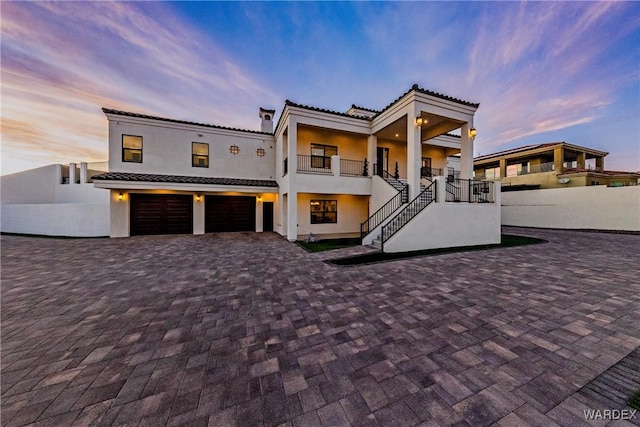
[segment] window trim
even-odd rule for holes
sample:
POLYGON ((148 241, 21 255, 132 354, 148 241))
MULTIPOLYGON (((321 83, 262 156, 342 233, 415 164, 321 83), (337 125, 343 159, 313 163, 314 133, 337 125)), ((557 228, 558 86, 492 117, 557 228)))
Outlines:
POLYGON ((143 163, 143 136, 139 135, 122 134, 121 140, 122 152, 122 162, 133 163, 143 163), (125 137, 133 137, 140 138, 140 149, 132 148, 126 148, 124 145, 124 141, 125 137), (127 151, 132 152, 139 152, 140 156, 140 161, 132 160, 126 160, 125 154, 127 151))
POLYGON ((338 215, 337 199, 311 199, 310 202, 310 224, 338 224, 338 215), (319 203, 320 205, 326 205, 332 202, 335 206, 335 210, 327 210, 322 206, 320 211, 312 211, 311 206, 315 203, 319 203), (322 221, 314 221, 314 212, 317 216, 318 213, 322 214, 322 221), (332 214, 335 219, 334 221, 326 220, 325 214, 332 214))
POLYGON ((209 143, 200 142, 194 141, 192 141, 192 167, 207 168, 209 168, 209 143), (207 153, 206 156, 201 154, 195 154, 194 151, 194 144, 206 145, 207 149, 207 153), (206 157, 206 164, 202 165, 198 164, 195 163, 196 156, 202 157, 206 157))

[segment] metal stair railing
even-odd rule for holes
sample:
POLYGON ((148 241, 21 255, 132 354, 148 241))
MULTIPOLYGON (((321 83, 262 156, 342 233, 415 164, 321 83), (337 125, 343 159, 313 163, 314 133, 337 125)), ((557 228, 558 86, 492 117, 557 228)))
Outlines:
POLYGON ((399 212, 395 216, 395 217, 382 227, 381 240, 382 248, 384 248, 384 243, 387 241, 416 216, 436 199, 437 182, 435 181, 431 184, 399 212))
POLYGON ((381 171, 391 177, 396 183, 401 185, 400 189, 394 185, 382 176, 381 177, 399 192, 361 224, 361 238, 363 238, 370 233, 399 208, 408 201, 408 185, 394 178, 385 171, 381 171))

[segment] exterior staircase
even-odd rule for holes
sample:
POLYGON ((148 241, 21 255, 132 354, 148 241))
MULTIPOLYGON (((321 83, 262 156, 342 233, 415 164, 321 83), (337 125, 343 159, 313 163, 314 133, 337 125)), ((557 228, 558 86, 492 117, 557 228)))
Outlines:
POLYGON ((374 246, 379 245, 379 249, 383 250, 384 243, 399 231, 410 221, 435 200, 436 190, 436 182, 434 182, 428 186, 414 199, 397 212, 394 217, 385 224, 381 229, 380 235, 374 239, 374 246))
POLYGON ((393 197, 384 205, 374 213, 365 221, 361 225, 361 239, 373 232, 377 233, 377 235, 374 239, 373 246, 380 248, 382 243, 375 244, 380 241, 380 226, 398 210, 408 202, 408 185, 404 182, 394 177, 385 171, 382 171, 381 177, 391 186, 397 191, 397 194, 393 197))

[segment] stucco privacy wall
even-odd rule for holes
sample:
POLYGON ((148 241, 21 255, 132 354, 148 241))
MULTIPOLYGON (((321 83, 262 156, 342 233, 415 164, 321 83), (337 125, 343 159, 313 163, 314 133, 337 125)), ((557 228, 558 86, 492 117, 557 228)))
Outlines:
POLYGON ((258 179, 275 179, 275 141, 272 135, 266 134, 243 132, 193 125, 169 123, 158 120, 133 118, 106 114, 109 118, 109 172, 141 173, 170 175, 258 179), (122 134, 129 135, 142 136, 142 163, 122 162, 122 134), (209 167, 192 167, 192 146, 192 142, 209 143, 209 167), (239 146, 239 153, 234 155, 229 151, 232 145, 239 146), (265 156, 259 157, 256 152, 260 148, 265 149, 265 156))
POLYGON ((615 187, 597 186, 584 187, 534 190, 516 192, 508 192, 502 193, 502 225, 549 228, 609 230, 628 231, 640 231, 640 186, 615 187))
POLYGON ((87 237, 109 236, 110 230, 109 207, 108 203, 53 203, 51 204, 22 204, 2 205, 1 223, 3 232, 54 236, 87 237))
POLYGON ((61 236, 80 237, 109 236, 109 194, 103 190, 95 188, 90 183, 76 184, 62 184, 61 165, 55 164, 5 176, 1 180, 1 190, 2 212, 0 226, 1 232, 61 236))

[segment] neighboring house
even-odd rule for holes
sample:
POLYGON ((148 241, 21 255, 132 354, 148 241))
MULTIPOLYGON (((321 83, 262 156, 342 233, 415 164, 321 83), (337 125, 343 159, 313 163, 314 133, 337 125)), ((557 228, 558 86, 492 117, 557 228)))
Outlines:
POLYGON ((107 163, 83 163, 78 164, 74 163, 67 165, 54 164, 8 175, 2 176, 0 180, 1 222, 1 231, 7 233, 80 237, 108 236, 110 232, 109 203, 109 195, 102 190, 95 189, 89 176, 106 171, 107 163))
POLYGON ((530 145, 481 156, 474 158, 474 175, 476 179, 497 180, 501 181, 503 191, 527 189, 536 189, 574 187, 595 185, 620 186, 637 185, 640 174, 631 172, 608 171, 604 169, 604 159, 608 153, 563 142, 549 143, 530 145))
POLYGON ((252 131, 164 118, 103 108, 109 123, 109 172, 93 177, 95 187, 110 190, 111 237, 122 237, 139 234, 188 233, 197 234, 224 231, 274 231, 294 241, 312 233, 326 237, 361 236, 364 244, 375 244, 388 252, 500 242, 500 219, 499 184, 473 182, 473 118, 478 105, 422 89, 416 85, 380 111, 354 106, 343 113, 287 102, 274 128, 274 110, 260 109, 261 131, 252 131), (458 129, 460 136, 449 134, 458 129))

